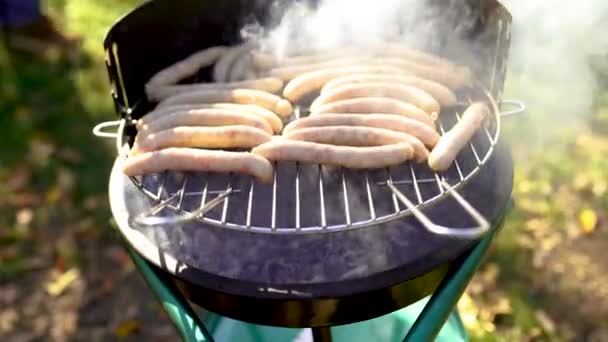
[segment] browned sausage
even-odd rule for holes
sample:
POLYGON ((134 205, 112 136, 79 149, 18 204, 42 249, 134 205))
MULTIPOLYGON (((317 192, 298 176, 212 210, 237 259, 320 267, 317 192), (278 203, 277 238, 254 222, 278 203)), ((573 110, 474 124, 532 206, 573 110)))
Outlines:
POLYGON ((122 166, 123 172, 129 176, 134 176, 162 172, 166 170, 183 171, 217 172, 224 173, 230 172, 248 174, 253 176, 266 183, 271 183, 273 178, 273 168, 271 163, 267 160, 259 156, 246 152, 233 152, 213 150, 206 150, 190 148, 170 148, 162 150, 144 153, 134 157, 127 158, 122 166))
POLYGON ((325 114, 312 116, 293 121, 284 127, 283 134, 287 135, 291 132, 304 128, 332 126, 363 126, 387 129, 410 134, 418 139, 427 146, 432 147, 436 144, 440 137, 438 133, 427 125, 415 120, 395 115, 385 114, 325 114))
POLYGON ((415 156, 417 161, 423 161, 427 159, 429 153, 421 141, 409 134, 384 129, 368 127, 346 126, 330 126, 328 127, 322 127, 304 128, 290 132, 284 136, 289 140, 295 140, 342 146, 377 146, 390 145, 400 143, 405 143, 413 147, 415 156))
POLYGON ((491 112, 488 106, 484 103, 479 102, 471 104, 467 110, 463 114, 460 121, 451 129, 443 135, 429 156, 428 162, 431 169, 438 171, 443 171, 449 168, 450 164, 454 161, 457 155, 470 140, 474 133, 482 124, 485 118, 489 116, 491 112))
POLYGON ((391 98, 410 103, 416 106, 429 114, 436 114, 440 112, 440 105, 431 95, 423 90, 410 86, 396 83, 384 82, 374 82, 372 83, 365 83, 347 84, 333 89, 322 95, 315 100, 309 109, 313 112, 322 105, 339 101, 344 100, 365 97, 376 97, 391 98))
POLYGON ((393 114, 411 118, 417 120, 434 128, 433 118, 420 109, 413 105, 399 100, 383 98, 366 97, 368 98, 359 98, 348 100, 344 100, 331 103, 321 106, 315 111, 310 114, 315 115, 329 113, 367 114, 393 114))
POLYGON ((260 156, 266 159, 276 161, 294 161, 327 165, 338 166, 355 169, 370 169, 387 167, 400 164, 411 159, 413 154, 413 149, 410 145, 402 143, 391 145, 368 147, 337 146, 300 141, 294 141, 278 139, 272 141, 261 145, 253 149, 252 153, 260 156))
POLYGON ((456 104, 458 100, 453 91, 447 87, 437 82, 424 79, 416 76, 406 75, 374 74, 354 74, 348 76, 337 78, 330 81, 324 86, 321 92, 322 96, 332 89, 348 84, 376 82, 386 82, 410 85, 421 89, 429 93, 443 106, 452 106, 456 104))
POLYGON ((223 149, 236 148, 250 148, 259 145, 272 139, 271 135, 259 129, 247 126, 224 126, 220 127, 176 127, 143 136, 143 139, 137 139, 131 153, 132 155, 136 155, 142 152, 147 152, 172 147, 190 147, 223 149))
POLYGON ((146 85, 151 87, 161 85, 169 85, 178 83, 180 80, 193 75, 200 69, 213 64, 228 48, 224 46, 216 46, 198 52, 193 54, 187 58, 176 63, 156 73, 149 81, 146 85))
POLYGON ((162 101, 157 107, 161 108, 174 105, 185 104, 225 103, 229 103, 255 105, 268 109, 284 117, 288 116, 292 113, 293 108, 289 101, 283 99, 271 93, 249 89, 234 89, 230 90, 204 90, 180 94, 162 101))

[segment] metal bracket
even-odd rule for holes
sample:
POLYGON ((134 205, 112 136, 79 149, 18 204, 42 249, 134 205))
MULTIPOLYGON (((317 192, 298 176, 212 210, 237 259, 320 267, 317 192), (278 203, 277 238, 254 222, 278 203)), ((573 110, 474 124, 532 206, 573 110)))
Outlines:
POLYGON ((104 129, 112 127, 120 127, 120 126, 123 122, 123 120, 116 120, 114 121, 109 121, 100 123, 95 126, 92 131, 95 136, 103 138, 108 138, 117 139, 118 137, 118 130, 115 132, 105 132, 104 129))
POLYGON ((515 107, 514 109, 505 111, 502 111, 502 108, 500 113, 501 117, 507 117, 521 114, 526 111, 526 106, 524 102, 519 100, 502 100, 498 102, 498 105, 501 109, 503 106, 510 106, 515 107))
POLYGON ((103 122, 95 126, 92 131, 95 136, 103 138, 108 138, 115 139, 116 147, 118 152, 120 152, 122 147, 121 145, 123 140, 121 136, 122 132, 124 132, 127 121, 124 119, 119 120, 103 122), (110 127, 117 127, 116 132, 106 132, 103 130, 110 127))
POLYGON ((227 197, 233 193, 232 188, 229 188, 207 203, 198 209, 187 214, 163 217, 159 216, 154 216, 167 207, 177 199, 182 196, 182 191, 177 192, 167 199, 133 218, 132 223, 142 226, 171 225, 187 223, 208 212, 223 202, 227 197))
POLYGON ((486 233, 490 227, 490 223, 465 199, 448 183, 444 179, 439 183, 445 188, 447 193, 453 196, 454 198, 463 208, 477 223, 478 227, 460 228, 452 228, 439 225, 433 222, 412 202, 390 181, 387 184, 396 197, 404 204, 428 231, 440 235, 445 235, 457 238, 470 239, 477 239, 486 233))

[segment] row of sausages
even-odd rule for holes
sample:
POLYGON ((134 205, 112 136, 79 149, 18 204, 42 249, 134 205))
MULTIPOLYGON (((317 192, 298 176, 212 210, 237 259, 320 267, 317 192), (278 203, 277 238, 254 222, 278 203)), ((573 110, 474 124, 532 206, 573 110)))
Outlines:
POLYGON ((428 160, 431 168, 439 171, 447 168, 490 111, 484 103, 472 104, 455 127, 441 138, 433 123, 443 106, 453 106, 458 100, 451 88, 469 87, 473 81, 467 69, 432 55, 396 46, 389 46, 383 50, 367 49, 350 58, 347 50, 334 54, 301 56, 278 60, 244 45, 232 48, 216 47, 202 51, 156 74, 145 86, 149 99, 160 102, 157 108, 138 121, 138 134, 130 156, 123 167, 125 174, 134 175, 159 172, 165 170, 227 172, 248 173, 265 182, 271 181, 273 173, 272 161, 285 160, 316 163, 362 169, 392 166, 411 159, 419 161, 428 160), (306 95, 319 93, 310 106, 311 116, 290 122, 284 129, 283 121, 293 113, 292 103, 302 103, 306 95), (180 85, 176 82, 196 73, 199 69, 214 64, 214 83, 180 85), (224 151, 244 148, 252 152, 224 151))

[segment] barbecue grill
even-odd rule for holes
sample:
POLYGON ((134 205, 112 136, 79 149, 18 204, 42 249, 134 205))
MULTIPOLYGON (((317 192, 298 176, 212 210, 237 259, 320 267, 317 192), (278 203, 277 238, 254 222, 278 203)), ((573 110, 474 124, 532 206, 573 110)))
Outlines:
MULTIPOLYGON (((138 177, 127 177, 119 170, 137 133, 134 123, 155 105, 145 97, 144 85, 155 72, 205 47, 238 43, 240 27, 253 20, 272 27, 271 1, 181 1, 155 0, 141 6, 114 24, 105 41, 106 61, 119 120, 98 125, 94 134, 115 139, 118 155, 110 179, 110 198, 113 215, 135 261, 162 303, 172 303, 178 310, 166 308, 185 339, 212 338, 186 300, 214 313, 253 324, 298 328, 312 326, 316 340, 332 340, 328 327, 364 321, 393 312, 434 294, 407 338, 428 340, 438 333, 503 220, 512 190, 512 160, 500 136, 502 118, 525 110, 521 102, 500 100, 510 39, 510 13, 495 0, 477 2, 452 1, 460 6, 448 6, 439 1, 430 1, 445 24, 445 34, 439 34, 438 54, 469 65, 477 76, 475 88, 459 93, 460 104, 442 110, 438 126, 442 134, 451 128, 471 101, 485 101, 493 111, 491 116, 447 171, 435 174, 425 165, 412 162, 381 170, 357 171, 296 163, 276 162, 273 184, 263 184, 248 176, 229 174, 169 172, 138 177), (474 23, 458 33, 458 39, 476 42, 469 57, 452 44, 454 27, 464 20, 474 23), (117 125, 117 133, 103 131, 117 125), (191 334, 197 329, 206 336, 191 334), (515 109, 500 111, 507 105, 515 109)), ((209 70, 205 69, 186 82, 209 80, 209 70)), ((307 104, 299 105, 291 119, 307 116, 307 104)))

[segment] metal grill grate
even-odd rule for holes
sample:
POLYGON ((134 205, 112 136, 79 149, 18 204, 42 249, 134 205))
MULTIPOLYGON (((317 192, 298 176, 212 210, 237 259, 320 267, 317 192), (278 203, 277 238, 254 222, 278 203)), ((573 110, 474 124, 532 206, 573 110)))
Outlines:
MULTIPOLYGON (((463 205, 464 209, 482 225, 484 218, 475 216, 476 210, 466 207, 466 202, 459 197, 455 190, 476 174, 491 156, 500 133, 500 116, 497 105, 490 95, 474 97, 489 103, 493 114, 484 127, 476 133, 472 140, 446 172, 434 173, 426 165, 409 162, 399 166, 380 170, 358 171, 343 169, 330 169, 321 165, 280 162, 276 164, 273 185, 262 184, 248 175, 226 174, 166 172, 158 174, 132 178, 137 187, 158 205, 140 216, 145 224, 175 223, 195 219, 200 223, 231 229, 263 233, 310 233, 331 232, 368 227, 413 214, 428 227, 432 222, 422 214, 421 209, 434 204, 450 194, 463 205)), ((470 103, 463 103, 447 112, 443 112, 437 122, 442 135, 460 120, 460 114, 470 103)), ((467 233, 465 228, 460 235, 479 236, 479 231, 467 233)), ((298 119, 303 111, 298 107, 294 115, 298 119)))

